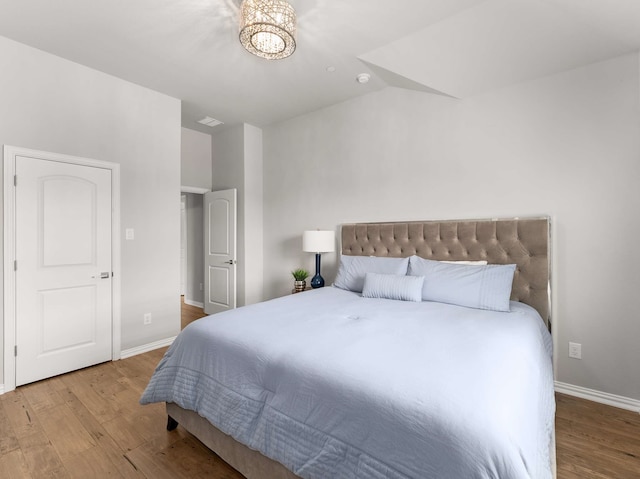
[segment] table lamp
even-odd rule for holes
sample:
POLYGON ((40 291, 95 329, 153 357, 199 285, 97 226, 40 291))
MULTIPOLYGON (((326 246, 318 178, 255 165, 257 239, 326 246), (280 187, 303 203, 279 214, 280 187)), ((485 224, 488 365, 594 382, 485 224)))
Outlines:
POLYGON ((335 252, 335 231, 319 230, 311 230, 303 232, 303 251, 316 253, 315 263, 316 267, 315 276, 312 278, 310 283, 312 288, 319 288, 324 286, 324 280, 320 273, 321 253, 326 252, 335 252))

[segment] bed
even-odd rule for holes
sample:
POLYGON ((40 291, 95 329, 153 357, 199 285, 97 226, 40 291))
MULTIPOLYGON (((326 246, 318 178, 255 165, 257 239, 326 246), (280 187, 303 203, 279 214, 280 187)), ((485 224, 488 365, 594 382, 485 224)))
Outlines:
POLYGON ((167 402, 168 429, 182 425, 247 478, 480 478, 549 478, 554 476, 554 404, 551 353, 549 290, 549 218, 352 224, 341 226, 341 266, 333 286, 268 301, 198 320, 183 330, 161 361, 141 399, 142 403, 167 402), (507 296, 473 290, 478 274, 492 285, 508 285, 507 296), (486 266, 458 262, 487 262, 486 266))

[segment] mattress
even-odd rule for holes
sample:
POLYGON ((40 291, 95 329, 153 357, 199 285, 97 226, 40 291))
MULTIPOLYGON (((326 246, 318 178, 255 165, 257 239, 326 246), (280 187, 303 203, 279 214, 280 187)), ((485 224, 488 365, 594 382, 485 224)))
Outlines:
POLYGON ((158 365, 140 403, 169 402, 198 413, 223 432, 280 463, 302 478, 548 478, 552 477, 549 453, 553 430, 554 404, 550 335, 539 315, 529 306, 512 301, 511 312, 492 312, 432 302, 410 302, 364 298, 360 294, 328 287, 232 310, 195 321, 182 331, 158 365))

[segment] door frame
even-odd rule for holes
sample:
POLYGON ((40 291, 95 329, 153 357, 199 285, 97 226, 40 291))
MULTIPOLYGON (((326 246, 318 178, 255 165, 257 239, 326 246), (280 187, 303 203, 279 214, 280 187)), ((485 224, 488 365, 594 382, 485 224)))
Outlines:
POLYGON ((121 355, 121 277, 120 212, 120 165, 116 163, 36 150, 4 145, 3 158, 3 186, 4 204, 3 211, 4 219, 3 237, 4 295, 3 308, 4 322, 3 372, 4 388, 2 392, 9 392, 16 388, 16 363, 15 358, 16 334, 16 281, 14 267, 15 254, 16 212, 14 179, 16 171, 16 156, 29 156, 44 160, 61 162, 82 166, 94 167, 111 170, 112 175, 111 236, 112 260, 112 361, 120 359, 121 355))
POLYGON ((180 292, 181 296, 186 296, 187 268, 187 226, 186 209, 187 197, 185 193, 181 193, 180 200, 180 256, 181 260, 180 269, 180 292))

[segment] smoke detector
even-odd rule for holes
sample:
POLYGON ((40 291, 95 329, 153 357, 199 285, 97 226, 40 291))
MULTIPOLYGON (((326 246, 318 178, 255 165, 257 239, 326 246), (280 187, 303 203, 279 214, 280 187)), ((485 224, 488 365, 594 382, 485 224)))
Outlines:
POLYGON ((369 82, 370 78, 370 74, 366 73, 361 73, 356 76, 356 81, 361 84, 365 84, 369 82))

